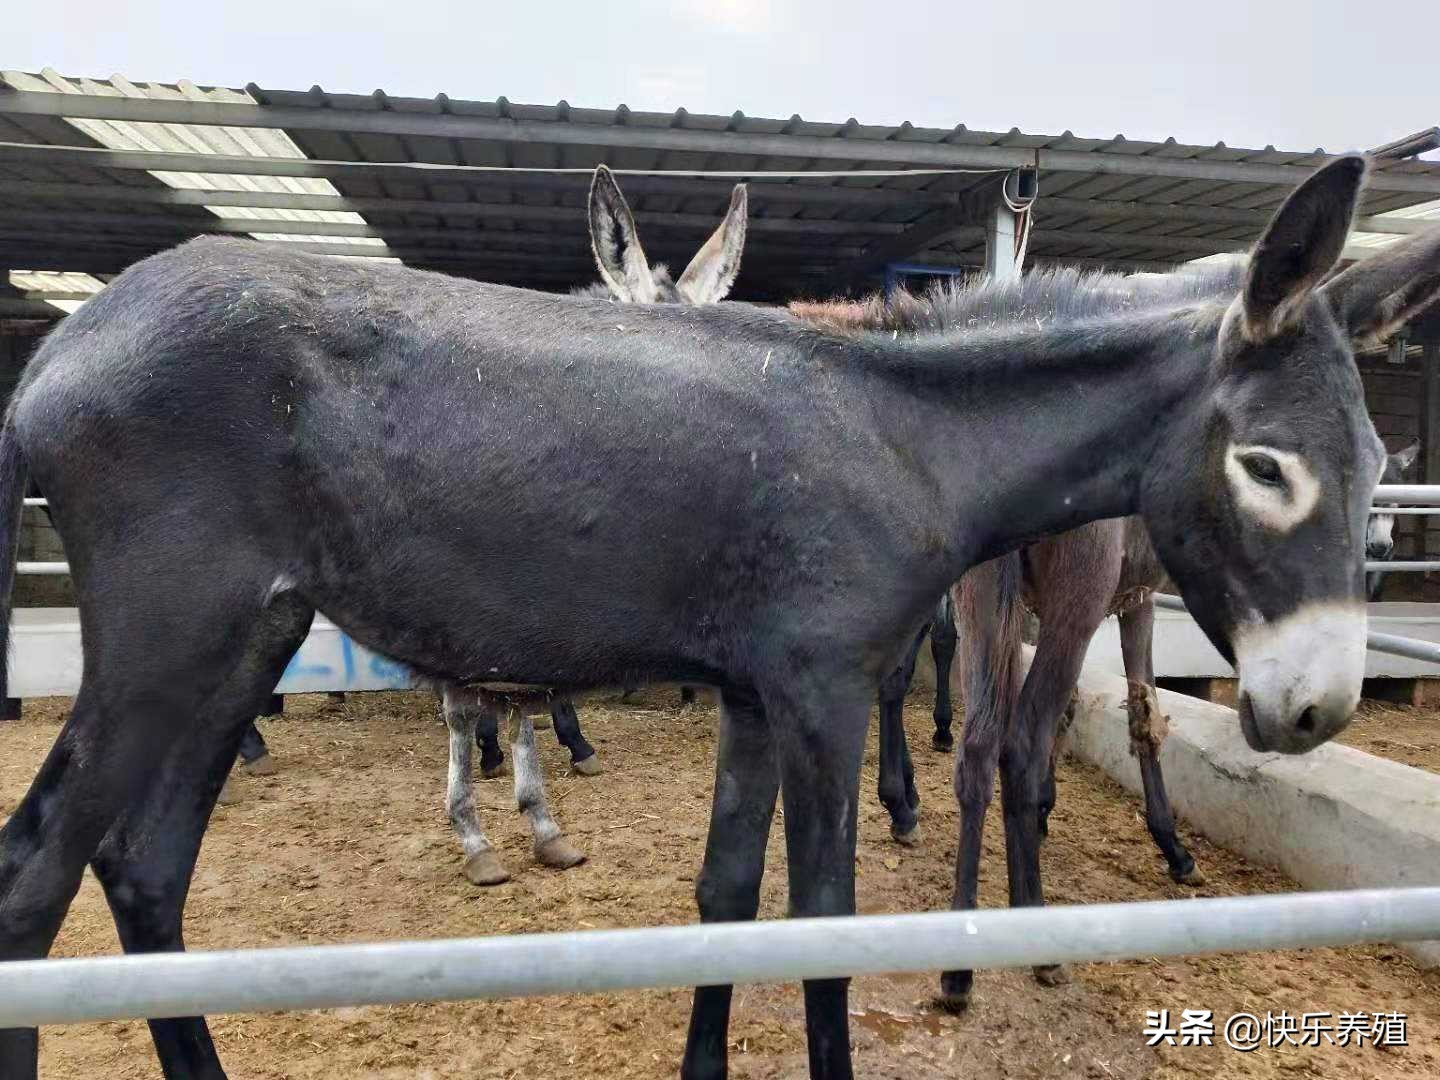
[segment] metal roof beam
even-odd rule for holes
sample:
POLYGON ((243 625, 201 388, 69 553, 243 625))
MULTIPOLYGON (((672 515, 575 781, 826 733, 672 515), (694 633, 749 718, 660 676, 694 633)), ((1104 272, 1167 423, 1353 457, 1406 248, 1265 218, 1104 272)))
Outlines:
MULTIPOLYGON (((0 214, 21 214, 23 219, 63 226, 67 223, 92 227, 116 227, 176 232, 261 233, 386 239, 402 235, 444 237, 466 236, 474 230, 448 229, 350 222, 300 221, 285 219, 218 217, 208 220, 198 217, 120 214, 75 210, 27 210, 8 203, 0 206, 0 214)), ((752 217, 747 221, 747 234, 822 236, 887 236, 902 232, 906 226, 896 223, 752 217)), ((515 204, 461 204, 482 207, 486 213, 474 215, 487 221, 564 223, 575 227, 577 236, 583 235, 585 211, 581 208, 534 206, 515 204)), ((720 223, 716 215, 677 213, 642 213, 635 215, 641 229, 713 231, 720 223)))
MULTIPOLYGON (((132 263, 171 246, 167 239, 139 234, 62 233, 25 222, 15 223, 0 221, 0 266, 17 269, 118 273, 132 263)), ((398 243, 379 247, 304 241, 274 241, 268 243, 281 250, 340 257, 397 258, 412 266, 450 266, 462 271, 513 266, 552 268, 575 284, 587 284, 596 277, 593 256, 578 243, 571 254, 540 251, 533 249, 497 250, 479 246, 471 250, 398 243)), ((801 245, 765 254, 764 265, 790 271, 811 266, 824 271, 825 250, 801 245)))
MULTIPOLYGON (((1166 204, 1097 199, 1093 200, 1042 196, 1035 206, 1039 211, 1072 214, 1114 219, 1157 220, 1201 224, 1234 225, 1254 230, 1256 236, 1267 225, 1273 215, 1269 212, 1187 204, 1166 204)), ((1412 234, 1425 232, 1436 227, 1434 220, 1366 215, 1357 217, 1355 227, 1358 231, 1388 234, 1412 234)))
MULTIPOLYGON (((973 145, 902 138, 885 140, 617 125, 607 125, 377 109, 355 109, 331 104, 323 108, 63 94, 0 88, 0 114, 11 115, 268 128, 480 140, 514 144, 533 144, 751 155, 851 162, 858 160, 914 166, 1008 170, 1016 168, 1294 186, 1313 173, 1313 167, 1137 154, 973 145)), ((1422 193, 1440 196, 1440 174, 1374 170, 1368 183, 1372 190, 1422 193)))
MULTIPOLYGON (((48 236, 56 245, 114 242, 159 249, 179 243, 191 237, 208 234, 243 235, 253 233, 294 236, 363 236, 372 233, 386 241, 383 245, 326 245, 325 254, 396 257, 396 250, 481 257, 488 251, 519 251, 537 254, 547 252, 591 258, 587 236, 513 231, 399 227, 387 229, 348 223, 279 222, 215 218, 210 221, 128 218, 120 215, 36 214, 7 215, 0 210, 0 235, 48 236), (111 228, 112 232, 94 232, 101 227, 111 228)), ((768 261, 790 257, 848 259, 864 250, 857 244, 823 245, 786 242, 786 238, 762 234, 747 239, 747 252, 768 261)), ((694 240, 672 236, 653 236, 648 250, 652 260, 689 259, 694 253, 694 240)), ((293 249, 304 250, 300 242, 280 241, 293 249)))
POLYGON ((65 314, 64 310, 53 306, 43 301, 26 298, 13 298, 0 296, 0 318, 27 319, 59 319, 65 314))
MULTIPOLYGON (((81 243, 110 241, 122 238, 138 244, 166 246, 193 235, 269 233, 280 235, 353 237, 370 236, 386 239, 387 245, 324 244, 326 254, 367 255, 391 255, 394 250, 423 250, 424 240, 449 244, 472 241, 482 245, 493 235, 502 241, 521 234, 503 231, 377 226, 357 224, 260 219, 215 218, 206 220, 79 212, 71 213, 21 213, 12 217, 0 209, 0 234, 32 233, 58 240, 71 230, 84 233, 81 243), (92 230, 112 227, 116 233, 97 233, 92 230)), ((1206 238, 1161 236, 1138 233, 1068 229, 1058 230, 1035 227, 1032 245, 1049 241, 1171 251, 1192 256, 1234 251, 1236 242, 1206 238)), ((900 234, 895 246, 866 252, 854 265, 880 260, 876 265, 905 259, 923 250, 956 240, 983 242, 985 227, 946 220, 934 224, 923 234, 913 229, 900 234)), ((795 249, 821 255, 831 249, 816 245, 795 245, 795 249)), ((664 214, 642 219, 642 227, 663 224, 664 214)), ((786 225, 837 224, 833 222, 799 223, 784 218, 786 225)), ((303 243, 282 242, 296 250, 305 250, 303 243)), ((583 238, 577 233, 575 247, 583 251, 583 238)), ((502 207, 507 210, 555 209, 551 208, 502 207)), ((809 234, 807 229, 786 229, 782 232, 809 234)), ((573 221, 572 210, 565 217, 573 221)))
POLYGON ((986 213, 1000 197, 1000 185, 1004 178, 994 178, 977 185, 950 207, 934 211, 922 217, 897 235, 877 243, 842 271, 847 280, 859 281, 881 270, 886 264, 905 261, 924 249, 940 246, 951 240, 978 230, 983 238, 984 230, 980 224, 986 213))
MULTIPOLYGON (((12 180, 0 178, 0 192, 36 197, 175 206, 223 206, 322 211, 465 212, 491 204, 443 200, 337 196, 286 192, 180 189, 164 187, 12 180)), ((252 166, 257 162, 302 166, 275 175, 343 177, 369 174, 370 163, 340 164, 338 168, 317 173, 310 167, 321 163, 300 159, 204 156, 179 153, 163 154, 164 163, 147 158, 117 166, 109 155, 146 154, 151 152, 106 151, 106 161, 77 158, 74 151, 89 152, 86 148, 0 145, 0 160, 52 164, 89 165, 151 171, 178 171, 217 174, 264 174, 252 166), (35 150, 61 152, 36 155, 35 150), (214 167, 222 159, 225 169, 214 167)), ((749 181, 750 204, 837 206, 883 209, 949 206, 957 200, 954 193, 763 181, 749 181)), ((501 173, 416 174, 413 170, 403 178, 409 181, 430 181, 504 195, 524 191, 543 190, 585 196, 590 183, 590 174, 501 173)), ((733 184, 727 181, 626 175, 621 171, 625 190, 632 197, 652 195, 686 198, 713 198, 718 203, 728 202, 733 184)))

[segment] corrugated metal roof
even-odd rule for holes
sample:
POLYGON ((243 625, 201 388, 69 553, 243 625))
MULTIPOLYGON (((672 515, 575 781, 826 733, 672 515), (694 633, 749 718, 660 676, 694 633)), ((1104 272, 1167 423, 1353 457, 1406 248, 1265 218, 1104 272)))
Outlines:
MULTIPOLYGON (((270 129, 76 119, 66 121, 102 146, 122 150, 154 150, 206 155, 227 155, 304 158, 304 154, 284 132, 270 129)), ((173 85, 138 84, 118 75, 106 80, 64 77, 48 67, 38 75, 9 71, 3 74, 4 81, 17 89, 91 96, 252 103, 246 92, 222 88, 202 89, 186 80, 173 85)), ((176 189, 281 192, 328 195, 337 193, 325 180, 236 175, 224 176, 198 172, 159 170, 150 174, 163 183, 176 189)), ((363 217, 351 212, 296 210, 260 211, 252 208, 208 205, 204 208, 220 217, 237 219, 276 218, 292 221, 365 223, 363 217)), ((319 241, 323 237, 252 233, 258 240, 319 241)), ((384 241, 364 238, 340 238, 342 242, 363 246, 380 246, 384 241)))
MULTIPOLYGON (((904 261, 952 266, 979 265, 984 235, 974 227, 933 228, 954 218, 966 192, 993 180, 993 170, 1039 160, 1039 198, 1030 249, 1032 259, 1155 268, 1245 247, 1293 185, 1294 171, 1323 163, 1326 153, 1104 138, 893 125, 673 113, 473 101, 262 89, 230 90, 109 80, 109 93, 149 98, 126 119, 74 119, 69 130, 44 114, 8 115, 0 95, 0 141, 78 145, 77 131, 101 146, 121 146, 97 123, 129 131, 162 129, 145 145, 218 155, 253 155, 268 171, 252 176, 261 206, 216 205, 212 212, 243 221, 324 221, 330 228, 300 239, 330 250, 361 232, 412 264, 522 285, 558 288, 593 278, 584 213, 589 170, 602 160, 618 170, 818 173, 813 179, 754 178, 751 183, 751 226, 739 293, 774 297, 833 291, 884 254, 928 235, 934 240, 903 250, 904 261), (238 126, 223 128, 189 122, 188 104, 229 106, 238 126), (405 163, 578 171, 566 174, 404 168, 405 163), (285 193, 331 196, 308 202, 310 210, 274 208, 285 193), (936 171, 937 164, 962 157, 992 163, 979 170, 936 171), (905 175, 856 176, 833 173, 923 168, 905 175)), ((89 244, 55 248, 106 270, 161 247, 180 230, 209 231, 200 206, 153 193, 136 155, 23 154, 0 147, 0 192, 8 186, 31 207, 93 223, 89 244)), ((730 179, 621 176, 650 257, 683 264, 724 212, 730 179)), ((1365 201, 1364 214, 1397 217, 1440 196, 1440 162, 1383 162, 1365 201)), ((12 85, 31 79, 89 89, 87 80, 5 74, 12 85)), ((196 174, 232 193, 244 189, 234 175, 196 174)))

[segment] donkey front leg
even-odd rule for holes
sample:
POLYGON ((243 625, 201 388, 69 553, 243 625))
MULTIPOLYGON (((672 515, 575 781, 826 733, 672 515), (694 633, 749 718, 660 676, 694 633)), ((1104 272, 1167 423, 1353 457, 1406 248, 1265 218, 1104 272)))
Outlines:
POLYGON ((239 755, 245 772, 252 775, 270 775, 276 772, 276 766, 256 723, 252 721, 246 728, 239 745, 239 755))
MULTIPOLYGON (((799 688, 786 688, 785 698, 765 701, 778 743, 788 867, 791 917, 854 915, 855 909, 854 871, 859 775, 868 725, 868 696, 863 690, 847 695, 842 679, 814 680, 799 688), (794 691, 809 689, 804 697, 794 691)), ((804 982, 809 1067, 812 1080, 849 1080, 853 1076, 848 1025, 848 978, 804 982)))
POLYGON ((481 749, 481 774, 483 779, 495 779, 505 773, 505 756, 500 746, 499 735, 499 711, 497 707, 481 709, 476 725, 476 740, 481 749))
POLYGON ((586 856, 564 837, 559 826, 551 815, 545 798, 544 781, 535 743, 533 723, 523 706, 511 706, 510 726, 511 730, 514 789, 518 808, 528 821, 532 829, 535 857, 544 865, 559 869, 572 867, 583 862, 586 856))
POLYGON ((1147 829, 1166 860, 1170 877, 1177 883, 1200 887, 1207 881, 1178 835, 1157 755, 1167 729, 1155 690, 1152 643, 1154 610, 1153 601, 1148 600, 1137 608, 1119 616, 1122 651, 1129 687, 1127 698, 1131 749, 1139 764, 1144 792, 1147 829))
MULTIPOLYGON (((711 817, 702 870, 696 880, 696 897, 702 922, 750 921, 756 918, 767 844, 779 785, 779 773, 770 730, 763 711, 754 696, 727 689, 720 694, 720 724, 711 817)), ((724 985, 696 987, 681 1074, 683 1080, 722 1080, 727 1074, 727 1036, 733 988, 724 985)))
POLYGON ((497 885, 509 880, 510 875, 482 829, 474 804, 472 776, 472 748, 475 743, 477 726, 488 711, 492 733, 495 726, 492 706, 473 691, 447 684, 441 690, 444 714, 449 734, 449 758, 447 788, 447 807, 450 820, 464 851, 463 875, 473 884, 480 886, 497 885))

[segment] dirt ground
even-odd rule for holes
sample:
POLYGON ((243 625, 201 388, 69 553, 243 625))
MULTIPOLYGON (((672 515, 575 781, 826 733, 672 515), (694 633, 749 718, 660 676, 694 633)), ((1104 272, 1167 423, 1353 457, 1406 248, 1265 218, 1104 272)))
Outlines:
MULTIPOLYGON (((510 808, 509 779, 479 783, 477 802, 515 877, 509 884, 483 891, 465 883, 443 809, 445 735, 429 698, 418 694, 370 694, 335 705, 322 697, 290 698, 286 717, 262 725, 281 770, 276 776, 239 778, 241 801, 216 812, 188 904, 186 934, 192 949, 438 937, 693 922, 693 880, 703 850, 713 763, 714 712, 708 705, 681 712, 670 694, 584 705, 581 718, 608 767, 601 778, 573 778, 552 735, 540 735, 553 806, 590 861, 567 872, 544 870, 530 862, 525 825, 510 808)), ((851 992, 857 1075, 873 1078, 1188 1077, 1432 1077, 1440 1074, 1440 975, 1420 973, 1391 947, 1369 948, 1085 965, 1065 987, 1044 989, 1023 972, 983 972, 971 1011, 957 1018, 932 1009, 935 976, 857 979, 851 992), (1212 1009, 1220 1022, 1234 1012, 1400 1012, 1408 1015, 1408 1047, 1263 1048, 1248 1054, 1217 1045, 1148 1049, 1141 1034, 1147 1009, 1212 1009)), ((655 1078, 676 1076, 688 1014, 689 992, 647 992, 531 1001, 353 1009, 297 1014, 215 1017, 211 1024, 232 1078, 655 1078)), ((1051 902, 1068 903, 1288 891, 1293 883, 1184 832, 1211 884, 1199 891, 1170 884, 1133 801, 1095 770, 1067 763, 1043 863, 1051 902)), ((928 703, 915 699, 907 714, 922 796, 923 842, 909 851, 894 846, 875 794, 874 747, 866 761, 857 872, 862 912, 943 909, 950 897, 956 816, 949 785, 951 758, 928 750, 928 703)), ((805 1076, 803 1017, 798 987, 739 989, 732 1027, 732 1076, 757 1079, 805 1076)), ((143 1023, 117 1023, 46 1029, 42 1034, 42 1076, 128 1078, 160 1075, 143 1023)), ((56 732, 65 701, 28 702, 23 720, 0 727, 0 816, 14 808, 56 732)), ((63 956, 117 952, 117 940, 99 889, 88 876, 55 948, 63 956)), ((784 909, 784 857, 778 827, 772 836, 761 917, 780 917, 784 909)), ((993 813, 981 897, 987 907, 1004 903, 1003 846, 993 813)), ((1355 735, 1400 741, 1399 727, 1367 716, 1355 735)))
POLYGON ((1351 725, 1339 738, 1340 742, 1390 760, 1433 772, 1440 772, 1440 711, 1433 707, 1420 707, 1365 700, 1361 705, 1351 725))

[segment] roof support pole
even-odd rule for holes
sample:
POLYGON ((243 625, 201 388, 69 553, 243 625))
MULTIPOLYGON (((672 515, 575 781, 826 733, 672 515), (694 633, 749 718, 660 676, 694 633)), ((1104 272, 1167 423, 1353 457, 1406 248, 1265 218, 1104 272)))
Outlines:
POLYGON ((1018 278, 1022 271, 1030 208, 1036 196, 1037 178, 1035 170, 1014 170, 1007 175, 1002 186, 996 193, 993 206, 986 218, 985 272, 993 280, 1018 278))
MULTIPOLYGON (((1423 395, 1420 422, 1421 450, 1419 484, 1440 484, 1440 335, 1424 341, 1421 360, 1423 395)), ((1423 521, 1417 526, 1416 558, 1425 558, 1431 555, 1433 546, 1431 539, 1432 535, 1428 521, 1423 521)))

